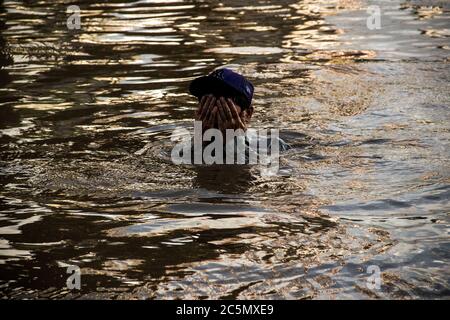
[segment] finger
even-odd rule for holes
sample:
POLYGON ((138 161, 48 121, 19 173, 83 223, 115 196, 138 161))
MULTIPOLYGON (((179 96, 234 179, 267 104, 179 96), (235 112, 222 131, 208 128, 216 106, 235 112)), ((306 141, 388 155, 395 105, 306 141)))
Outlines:
POLYGON ((213 122, 215 120, 217 113, 217 107, 214 107, 210 115, 209 120, 209 121, 213 122))
POLYGON ((202 109, 204 105, 207 98, 206 94, 205 96, 204 94, 201 98, 199 104, 200 102, 200 106, 202 109))
POLYGON ((225 120, 223 115, 220 111, 221 108, 219 106, 217 109, 217 117, 219 121, 219 124, 224 122, 225 120))
POLYGON ((195 116, 196 114, 196 119, 199 119, 201 114, 204 107, 204 103, 207 97, 206 96, 202 96, 199 102, 199 105, 196 111, 195 116))
POLYGON ((233 117, 230 109, 227 102, 226 101, 223 97, 221 97, 221 101, 223 106, 224 106, 226 117, 228 121, 232 121, 233 119, 233 117))
POLYGON ((239 118, 239 114, 238 113, 235 105, 233 101, 229 98, 228 97, 227 102, 229 107, 231 111, 234 118, 239 118))
POLYGON ((205 109, 206 103, 207 99, 208 101, 209 96, 205 95, 204 95, 201 100, 200 102, 199 115, 198 115, 201 120, 203 116, 206 111, 205 109))
POLYGON ((227 118, 226 117, 225 110, 223 104, 222 104, 220 99, 217 100, 218 107, 219 105, 218 111, 222 121, 226 121, 227 118))
POLYGON ((212 117, 214 113, 214 109, 216 108, 213 107, 209 109, 211 110, 209 111, 207 116, 206 119, 207 120, 209 121, 212 117))
POLYGON ((211 108, 211 110, 209 114, 207 119, 205 121, 205 128, 210 128, 214 127, 214 122, 216 114, 216 108, 211 108))
POLYGON ((204 105, 202 109, 202 111, 200 115, 200 119, 205 119, 209 110, 209 105, 212 98, 213 100, 213 96, 209 94, 205 100, 204 105))
POLYGON ((206 99, 207 99, 207 95, 203 95, 200 100, 200 105, 202 105, 203 106, 206 99))
POLYGON ((228 103, 229 105, 234 118, 237 122, 240 128, 244 128, 245 127, 241 119, 236 107, 234 103, 231 99, 228 99, 228 103))
POLYGON ((222 115, 220 111, 221 107, 219 107, 218 110, 217 114, 218 122, 219 129, 222 130, 226 128, 225 123, 226 120, 225 120, 223 115, 222 115))
POLYGON ((212 95, 211 94, 211 99, 209 101, 209 105, 208 107, 212 109, 212 107, 213 109, 216 103, 216 97, 212 95))
POLYGON ((209 119, 212 109, 213 108, 205 107, 206 111, 204 114, 204 116, 202 118, 203 121, 207 121, 209 119))
POLYGON ((211 100, 210 98, 209 103, 207 107, 206 106, 207 111, 205 113, 203 118, 201 119, 208 121, 211 113, 212 112, 214 108, 214 104, 213 102, 215 101, 215 97, 211 97, 211 100))

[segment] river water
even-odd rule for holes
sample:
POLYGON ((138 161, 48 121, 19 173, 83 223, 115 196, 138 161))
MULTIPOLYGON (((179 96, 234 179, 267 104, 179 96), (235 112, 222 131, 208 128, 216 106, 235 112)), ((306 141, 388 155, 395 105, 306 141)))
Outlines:
POLYGON ((218 298, 261 299, 370 299, 450 298, 449 271, 450 134, 449 3, 445 1, 370 1, 381 8, 381 29, 368 29, 366 1, 273 0, 243 1, 148 0, 99 2, 88 0, 78 1, 81 11, 81 29, 67 30, 67 1, 0 1, 0 244, 0 298, 214 299, 218 298), (293 147, 281 155, 279 174, 264 176, 258 166, 181 166, 170 163, 171 134, 175 128, 190 128, 197 101, 186 93, 191 80, 220 66, 227 66, 247 76, 255 85, 253 128, 280 128, 280 136, 293 147), (79 266, 81 290, 67 288, 67 266, 79 266), (380 288, 372 286, 379 271, 380 288))

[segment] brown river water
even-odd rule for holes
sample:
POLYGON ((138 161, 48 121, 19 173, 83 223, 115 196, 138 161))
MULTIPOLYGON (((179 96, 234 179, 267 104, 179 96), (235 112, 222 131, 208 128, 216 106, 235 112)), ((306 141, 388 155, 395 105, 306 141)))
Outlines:
POLYGON ((81 29, 69 30, 66 25, 68 1, 0 1, 0 298, 215 299, 372 299, 449 298, 450 107, 450 6, 449 1, 370 1, 381 7, 381 29, 368 29, 366 1, 273 0, 245 1, 148 0, 99 2, 94 0, 76 1, 81 10, 81 29), (247 76, 255 85, 253 128, 279 128, 281 137, 293 147, 281 154, 279 174, 265 177, 257 166, 181 166, 170 163, 171 134, 176 127, 190 127, 197 101, 186 93, 190 80, 225 65, 247 76), (79 266, 81 273, 81 290, 66 287, 67 265, 79 266), (371 268, 379 269, 381 288, 371 288, 371 268))

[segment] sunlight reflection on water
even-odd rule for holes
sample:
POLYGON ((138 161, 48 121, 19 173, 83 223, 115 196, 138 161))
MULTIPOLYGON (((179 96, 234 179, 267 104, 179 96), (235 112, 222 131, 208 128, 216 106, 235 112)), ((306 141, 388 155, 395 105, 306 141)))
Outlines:
POLYGON ((65 1, 34 2, 0 1, 1 33, 0 88, 1 165, 0 170, 0 286, 1 297, 168 298, 423 298, 448 297, 449 128, 448 9, 427 10, 395 1, 382 1, 384 27, 377 33, 365 28, 366 10, 360 1, 261 1, 246 7, 238 1, 140 1, 125 3, 95 3, 89 0, 82 3, 82 28, 71 32, 65 28, 65 1), (253 128, 280 128, 282 138, 294 147, 281 155, 280 174, 272 178, 261 175, 258 166, 237 168, 176 166, 170 162, 170 135, 176 127, 190 128, 197 101, 186 92, 192 78, 225 65, 245 74, 255 85, 253 128), (82 268, 82 291, 73 293, 65 288, 65 265, 74 264, 82 268), (383 283, 381 292, 367 290, 367 266, 376 265, 382 269, 383 283))

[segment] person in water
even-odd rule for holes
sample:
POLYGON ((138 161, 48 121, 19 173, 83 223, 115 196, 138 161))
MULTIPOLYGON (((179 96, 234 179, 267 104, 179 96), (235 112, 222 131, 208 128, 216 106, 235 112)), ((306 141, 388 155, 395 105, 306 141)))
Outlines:
MULTIPOLYGON (((245 134, 245 157, 248 161, 249 150, 260 148, 256 152, 260 151, 263 146, 270 153, 274 141, 277 141, 277 150, 282 151, 288 149, 288 145, 277 137, 263 137, 253 134, 255 132, 247 132, 254 110, 252 103, 254 88, 253 84, 242 75, 235 72, 227 68, 223 68, 215 70, 209 74, 195 79, 190 83, 189 90, 192 95, 198 98, 199 102, 198 107, 195 113, 195 120, 201 122, 203 133, 210 129, 218 129, 222 134, 222 141, 224 145, 231 143, 236 144, 236 136, 231 136, 234 140, 228 139, 227 131, 232 131, 237 132, 237 136, 245 134)), ((211 142, 204 142, 203 146, 207 145, 211 142)))
POLYGON ((215 129, 220 130, 225 138, 225 133, 226 129, 241 130, 245 132, 250 122, 254 109, 252 105, 252 101, 254 90, 253 84, 243 76, 227 68, 222 68, 211 72, 208 76, 203 76, 192 81, 189 88, 190 93, 199 99, 199 105, 195 114, 195 121, 202 121, 202 130, 215 129))
MULTIPOLYGON (((170 140, 174 141, 181 140, 172 147, 171 154, 171 159, 174 164, 219 164, 261 164, 278 163, 278 153, 285 150, 289 147, 278 136, 278 129, 253 129, 249 128, 254 109, 252 102, 254 91, 254 85, 243 76, 227 68, 215 69, 211 74, 194 79, 190 84, 189 92, 199 100, 198 107, 195 112, 194 131, 194 137, 185 127, 174 131, 170 140)), ((143 148, 136 153, 141 154, 148 148, 143 148)))

